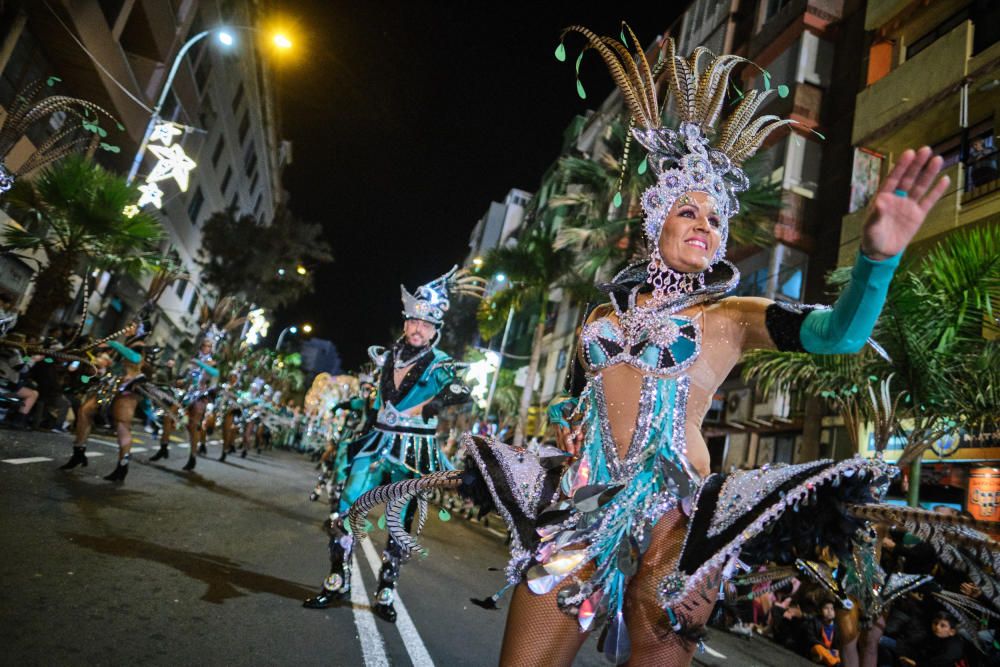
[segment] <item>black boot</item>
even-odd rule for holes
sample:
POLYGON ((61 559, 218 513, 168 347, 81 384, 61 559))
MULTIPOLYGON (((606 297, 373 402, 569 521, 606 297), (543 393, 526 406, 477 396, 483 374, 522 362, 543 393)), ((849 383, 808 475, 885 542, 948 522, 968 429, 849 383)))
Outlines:
POLYGON ((150 461, 156 461, 169 458, 168 444, 161 442, 159 446, 159 450, 150 458, 150 461))
POLYGON ((207 456, 208 453, 207 448, 204 442, 203 442, 201 443, 200 443, 197 450, 197 454, 200 456, 207 456))
POLYGON ((244 447, 241 451, 240 457, 245 459, 247 456, 247 449, 245 448, 244 447))
POLYGON ((86 450, 86 446, 73 446, 73 453, 70 459, 59 468, 65 470, 72 469, 79 465, 85 467, 89 464, 85 454, 86 450))
POLYGON ((187 462, 183 467, 182 470, 187 471, 194 471, 196 464, 196 458, 194 454, 191 454, 187 462))
POLYGON ((29 415, 24 413, 16 412, 10 420, 11 429, 20 430, 30 430, 31 426, 29 420, 29 415))
POLYGON ((379 573, 379 587, 376 594, 373 609, 375 615, 390 623, 395 623, 397 616, 394 606, 395 588, 404 558, 402 550, 394 539, 390 537, 385 550, 382 555, 383 563, 379 573))
POLYGON ((123 482, 128 472, 128 462, 124 463, 120 461, 113 472, 103 478, 108 481, 123 482))
POLYGON ((321 590, 313 597, 306 599, 303 603, 303 608, 318 609, 328 608, 338 601, 350 599, 351 571, 349 564, 353 547, 353 537, 345 531, 342 522, 339 518, 332 521, 328 528, 330 535, 329 547, 331 564, 331 572, 324 581, 321 590))
POLYGON ((221 454, 219 459, 217 459, 221 462, 225 461, 227 457, 227 453, 228 453, 226 448, 224 444, 223 447, 222 452, 221 454))

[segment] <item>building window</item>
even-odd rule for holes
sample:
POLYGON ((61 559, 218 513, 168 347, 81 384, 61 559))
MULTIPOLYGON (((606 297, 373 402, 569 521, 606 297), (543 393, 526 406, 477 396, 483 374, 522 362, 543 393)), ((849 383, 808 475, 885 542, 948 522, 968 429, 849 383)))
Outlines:
POLYGON ((239 142, 242 146, 246 138, 249 128, 250 123, 248 110, 245 110, 239 126, 238 132, 238 136, 239 142))
POLYGON ((766 21, 770 19, 779 12, 786 6, 790 4, 791 0, 767 0, 766 11, 764 19, 766 21))
POLYGON ((175 289, 176 294, 179 299, 183 300, 186 289, 188 283, 185 279, 181 279, 177 281, 175 289))
POLYGON ((197 225, 199 215, 204 203, 204 198, 201 186, 198 186, 188 206, 188 214, 192 224, 197 225))
POLYGON ((556 363, 556 370, 561 370, 566 367, 567 357, 567 351, 564 347, 564 349, 559 350, 556 363))
POLYGON ((232 108, 233 106, 234 111, 237 110, 244 97, 245 90, 244 89, 244 85, 241 80, 234 96, 233 103, 232 108))
POLYGON ((189 305, 187 311, 190 314, 194 314, 198 304, 198 296, 196 291, 193 291, 189 305))
POLYGON ((244 156, 245 165, 246 167, 245 172, 247 177, 250 178, 257 166, 257 156, 254 143, 252 141, 247 147, 244 156))
POLYGON ((217 167, 220 158, 224 147, 224 137, 221 133, 212 154, 211 160, 213 167, 217 167))
POLYGON ((227 190, 232 176, 232 167, 228 165, 221 183, 220 189, 220 193, 224 195, 227 190))

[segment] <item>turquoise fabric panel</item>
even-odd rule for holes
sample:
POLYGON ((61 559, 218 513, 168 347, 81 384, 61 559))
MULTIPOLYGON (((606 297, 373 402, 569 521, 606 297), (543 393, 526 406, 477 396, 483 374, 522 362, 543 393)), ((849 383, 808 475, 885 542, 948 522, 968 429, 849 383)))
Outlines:
POLYGON ((851 279, 832 309, 812 311, 804 320, 800 329, 800 337, 804 350, 816 354, 843 354, 856 353, 861 350, 870 335, 883 306, 894 273, 900 262, 901 254, 882 261, 874 261, 859 253, 852 271, 851 279))

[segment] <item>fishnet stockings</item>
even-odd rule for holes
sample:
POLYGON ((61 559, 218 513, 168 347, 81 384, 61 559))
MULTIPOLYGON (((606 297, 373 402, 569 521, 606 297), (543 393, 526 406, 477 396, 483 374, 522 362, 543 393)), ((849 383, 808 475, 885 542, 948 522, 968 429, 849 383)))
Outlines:
MULTIPOLYGON (((628 585, 624 609, 632 647, 631 657, 627 664, 631 667, 675 665, 687 665, 691 659, 697 644, 681 637, 670 628, 665 612, 658 606, 656 589, 663 577, 672 570, 679 557, 686 529, 686 518, 678 511, 673 511, 661 518, 654 529, 650 548, 644 556, 640 570, 628 585)), ((503 667, 570 666, 588 633, 580 633, 576 619, 561 612, 556 603, 559 587, 544 595, 534 595, 523 582, 516 589, 512 597, 499 664, 503 667)), ((717 586, 711 586, 704 591, 705 595, 688 604, 684 621, 689 628, 706 624, 714 605, 717 586)), ((580 575, 584 580, 593 570, 589 568, 580 575)))

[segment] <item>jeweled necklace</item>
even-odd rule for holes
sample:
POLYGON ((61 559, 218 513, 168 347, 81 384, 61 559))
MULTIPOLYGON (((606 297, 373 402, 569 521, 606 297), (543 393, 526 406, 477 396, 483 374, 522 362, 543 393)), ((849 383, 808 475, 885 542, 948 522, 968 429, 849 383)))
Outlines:
POLYGON ((639 305, 637 299, 642 283, 631 289, 629 293, 627 310, 622 311, 615 299, 611 300, 624 335, 632 345, 640 341, 644 333, 658 345, 667 346, 673 343, 680 334, 679 326, 668 316, 684 307, 687 300, 682 298, 691 294, 704 287, 705 283, 704 273, 689 274, 676 272, 664 263, 657 249, 653 249, 647 271, 646 283, 653 287, 651 297, 645 304, 639 305))
POLYGON ((397 370, 410 367, 433 350, 433 344, 426 346, 407 360, 403 360, 401 354, 407 348, 413 348, 404 342, 402 345, 394 346, 393 353, 394 369, 397 370))

